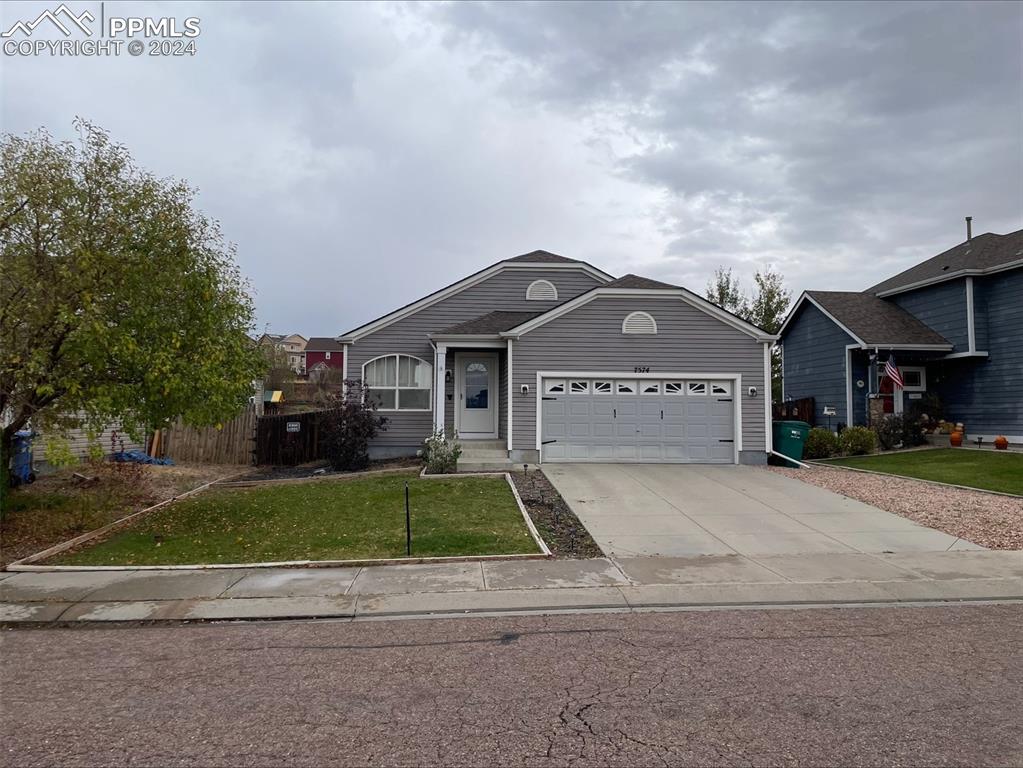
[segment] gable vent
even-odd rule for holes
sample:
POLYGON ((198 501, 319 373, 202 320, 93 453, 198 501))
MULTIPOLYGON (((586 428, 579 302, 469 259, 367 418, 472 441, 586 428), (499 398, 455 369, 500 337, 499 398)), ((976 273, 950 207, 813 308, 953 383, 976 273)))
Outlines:
POLYGON ((626 316, 622 324, 622 332, 625 334, 657 334, 657 329, 656 322, 652 316, 645 312, 633 312, 626 316))
POLYGON ((529 285, 526 291, 526 300, 549 301, 557 300, 558 296, 556 287, 550 282, 546 280, 541 279, 533 282, 529 285))

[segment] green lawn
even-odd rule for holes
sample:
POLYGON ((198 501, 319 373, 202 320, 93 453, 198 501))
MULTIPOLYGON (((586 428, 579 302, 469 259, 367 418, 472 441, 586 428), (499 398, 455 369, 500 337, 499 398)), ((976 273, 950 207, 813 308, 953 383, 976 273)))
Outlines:
POLYGON ((851 457, 830 460, 826 463, 983 489, 1023 495, 1023 454, 1014 453, 1010 454, 957 448, 946 448, 869 456, 851 457))
POLYGON ((128 528, 91 547, 56 557, 51 563, 87 565, 145 565, 235 563, 270 561, 389 558, 405 556, 404 483, 409 480, 414 556, 441 556, 528 553, 539 551, 527 529, 509 487, 503 478, 458 478, 425 480, 394 475, 359 480, 212 490, 154 512, 128 528))

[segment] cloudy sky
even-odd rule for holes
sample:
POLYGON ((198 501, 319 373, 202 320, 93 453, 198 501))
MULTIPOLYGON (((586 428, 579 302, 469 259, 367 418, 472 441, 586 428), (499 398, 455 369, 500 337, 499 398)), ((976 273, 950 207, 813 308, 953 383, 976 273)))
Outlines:
MULTIPOLYGON (((0 57, 0 125, 18 134, 44 125, 58 137, 70 137, 73 116, 86 116, 129 146, 141 164, 160 175, 183 177, 199 188, 199 207, 222 223, 256 292, 260 326, 318 336, 339 333, 500 259, 539 248, 586 260, 616 275, 632 271, 702 291, 716 266, 732 266, 748 285, 754 269, 774 264, 794 289, 860 289, 964 239, 963 215, 974 215, 975 233, 1023 228, 1023 3, 721 4, 506 3, 484 4, 174 3, 106 2, 106 16, 200 17, 202 26, 195 57, 0 57)), ((0 8, 2 30, 55 4, 6 2, 0 8)), ((99 14, 99 3, 67 1, 72 11, 99 14)))

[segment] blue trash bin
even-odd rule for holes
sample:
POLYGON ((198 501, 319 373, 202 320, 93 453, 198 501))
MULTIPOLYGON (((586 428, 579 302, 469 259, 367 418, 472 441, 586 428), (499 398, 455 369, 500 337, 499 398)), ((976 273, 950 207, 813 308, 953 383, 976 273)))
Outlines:
POLYGON ((12 455, 10 464, 12 485, 31 484, 36 478, 33 468, 33 458, 32 441, 36 434, 30 430, 21 430, 15 433, 12 445, 12 455))

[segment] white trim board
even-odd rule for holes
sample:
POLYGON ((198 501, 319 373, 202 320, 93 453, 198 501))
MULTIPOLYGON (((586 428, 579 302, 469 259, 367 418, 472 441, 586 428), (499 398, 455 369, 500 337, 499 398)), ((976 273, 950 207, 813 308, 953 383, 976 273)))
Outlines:
POLYGON ((597 287, 513 328, 501 333, 502 337, 517 338, 588 303, 602 297, 653 298, 678 298, 691 306, 760 341, 774 341, 778 339, 777 335, 769 334, 683 288, 661 289, 652 289, 597 287))
POLYGON ((1023 259, 1021 259, 986 268, 968 268, 903 285, 898 287, 889 289, 875 294, 880 298, 884 298, 920 288, 969 276, 984 276, 1023 267, 1023 259))
MULTIPOLYGON (((764 391, 763 395, 765 402, 765 444, 767 453, 771 453, 773 448, 772 407, 773 401, 771 359, 771 342, 764 342, 764 364, 765 368, 764 381, 764 391)), ((737 393, 740 397, 742 393, 737 393)))
POLYGON ((541 262, 513 262, 503 261, 492 265, 446 287, 338 336, 337 340, 343 343, 354 343, 359 339, 368 335, 477 284, 501 272, 508 270, 530 270, 534 269, 562 271, 567 270, 580 270, 605 283, 613 280, 612 276, 584 262, 549 263, 541 262))

